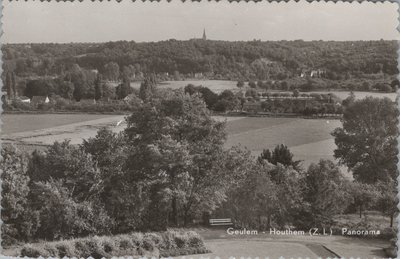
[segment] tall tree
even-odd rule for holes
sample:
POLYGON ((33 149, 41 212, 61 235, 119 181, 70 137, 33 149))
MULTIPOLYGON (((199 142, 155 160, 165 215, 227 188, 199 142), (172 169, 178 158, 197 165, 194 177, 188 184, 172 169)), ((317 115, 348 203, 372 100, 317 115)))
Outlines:
POLYGON ((107 79, 113 81, 117 81, 119 77, 120 73, 119 65, 117 63, 113 62, 108 62, 104 67, 104 74, 107 79))
POLYGON ((98 74, 96 78, 95 85, 95 100, 100 100, 103 96, 103 89, 102 78, 101 74, 98 74))
POLYGON ((116 90, 116 94, 118 99, 122 99, 124 98, 133 92, 133 90, 130 84, 130 79, 128 76, 124 76, 121 84, 117 86, 116 90))
MULTIPOLYGON (((224 189, 224 170, 220 170, 219 162, 223 155, 223 143, 225 138, 224 123, 217 122, 212 119, 204 103, 199 97, 186 95, 179 91, 160 98, 154 98, 138 105, 131 116, 127 118, 128 126, 125 131, 128 139, 129 150, 128 152, 127 167, 131 177, 145 181, 153 198, 152 203, 160 203, 157 207, 167 209, 163 215, 170 215, 170 221, 174 225, 178 222, 177 216, 186 223, 200 212, 213 209, 222 199, 221 193, 224 189), (167 200, 158 200, 162 196, 167 200), (170 205, 165 207, 165 203, 170 205)), ((157 221, 164 221, 164 218, 158 218, 157 221)))
POLYGON ((306 173, 304 185, 304 199, 310 206, 309 214, 311 214, 309 218, 310 226, 315 227, 326 226, 332 224, 333 215, 343 212, 351 200, 351 196, 347 191, 348 182, 341 173, 339 168, 331 161, 327 160, 320 160, 318 164, 311 164, 306 173))
POLYGON ((384 214, 385 215, 389 216, 390 220, 390 226, 388 227, 393 227, 394 219, 395 215, 399 212, 398 205, 399 201, 398 194, 398 188, 397 181, 393 180, 388 181, 390 182, 380 182, 376 185, 377 189, 380 194, 380 195, 377 196, 378 200, 377 201, 377 208, 381 210, 384 214))
POLYGON ((155 93, 156 89, 156 80, 154 75, 150 75, 152 76, 146 76, 144 80, 141 84, 139 91, 139 97, 144 101, 149 101, 155 93))
POLYGON ((351 196, 352 194, 353 202, 354 206, 358 207, 359 211, 359 217, 362 218, 362 212, 370 208, 378 199, 380 195, 377 189, 374 185, 366 184, 354 181, 349 185, 351 196))
POLYGON ((29 195, 30 189, 28 184, 30 180, 27 171, 28 164, 26 156, 13 146, 6 146, 1 149, 1 158, 0 167, 2 171, 1 177, 2 183, 2 194, 1 205, 2 209, 1 218, 3 222, 1 227, 2 231, 2 240, 7 244, 13 243, 18 240, 27 240, 32 237, 38 226, 37 217, 37 213, 34 211, 29 211, 29 195))
POLYGON ((6 73, 5 84, 7 93, 7 97, 10 101, 12 99, 13 95, 12 90, 13 92, 12 85, 11 73, 6 73))
POLYGON ((18 96, 17 85, 15 72, 12 72, 11 75, 11 85, 13 98, 16 98, 18 96))
POLYGON ((349 104, 345 109, 342 120, 343 126, 334 130, 333 134, 337 148, 334 152, 335 157, 343 164, 353 171, 356 180, 366 183, 375 183, 378 181, 386 181, 397 178, 397 138, 399 134, 397 124, 398 111, 394 102, 387 98, 379 98, 367 97, 364 99, 355 101, 349 104))

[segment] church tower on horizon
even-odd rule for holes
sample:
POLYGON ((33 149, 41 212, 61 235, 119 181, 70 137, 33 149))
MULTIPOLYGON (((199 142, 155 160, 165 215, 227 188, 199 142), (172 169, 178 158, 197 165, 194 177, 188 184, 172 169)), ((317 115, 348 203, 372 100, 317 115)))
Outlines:
POLYGON ((202 40, 203 38, 203 40, 207 40, 205 29, 204 27, 203 34, 202 40))

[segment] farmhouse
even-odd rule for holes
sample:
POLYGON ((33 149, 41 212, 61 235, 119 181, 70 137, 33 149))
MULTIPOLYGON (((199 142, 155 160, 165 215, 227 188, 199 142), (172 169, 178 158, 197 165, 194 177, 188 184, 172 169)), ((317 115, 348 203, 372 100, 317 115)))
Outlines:
POLYGON ((38 105, 48 103, 50 102, 50 98, 49 100, 48 96, 33 96, 31 100, 29 101, 36 107, 38 105))
POLYGON ((22 96, 18 97, 18 100, 22 102, 23 103, 30 103, 31 102, 30 98, 29 98, 25 96, 22 96))
POLYGON ((319 70, 312 70, 310 74, 311 77, 318 77, 318 78, 322 77, 325 73, 325 71, 321 69, 317 69, 319 70))
POLYGON ((325 70, 321 69, 318 69, 314 70, 305 70, 301 71, 300 76, 300 77, 305 78, 303 77, 309 76, 313 78, 319 78, 324 76, 326 72, 325 70))
POLYGON ((134 100, 139 98, 134 94, 130 94, 128 95, 124 98, 122 99, 126 102, 129 102, 134 100))

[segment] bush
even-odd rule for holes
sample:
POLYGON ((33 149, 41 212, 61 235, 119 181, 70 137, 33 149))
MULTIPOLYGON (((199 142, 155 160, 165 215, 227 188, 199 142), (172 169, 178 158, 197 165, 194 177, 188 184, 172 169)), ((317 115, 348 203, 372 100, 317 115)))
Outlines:
POLYGON ((175 239, 174 236, 174 232, 168 231, 161 234, 163 242, 162 243, 160 246, 160 249, 163 250, 175 249, 176 247, 175 239))
POLYGON ((29 245, 25 245, 21 250, 21 256, 26 257, 24 256, 29 257, 36 258, 40 256, 45 257, 51 256, 50 255, 47 251, 42 248, 38 246, 29 245))
POLYGON ((127 250, 131 249, 135 246, 131 239, 127 236, 126 235, 122 235, 121 237, 120 235, 119 242, 119 248, 122 250, 127 250))
POLYGON ((96 238, 82 239, 76 240, 75 243, 76 255, 74 256, 86 258, 90 256, 94 258, 110 257, 109 256, 103 249, 102 246, 99 241, 99 239, 95 237, 96 238))
POLYGON ((154 251, 154 250, 156 246, 154 241, 150 239, 146 238, 143 241, 143 248, 148 251, 154 251))
POLYGON ((112 254, 116 251, 118 251, 118 249, 115 243, 115 242, 116 241, 111 238, 107 237, 103 237, 101 241, 101 243, 103 250, 107 253, 112 254))
POLYGON ((136 247, 141 247, 143 244, 143 239, 144 237, 142 233, 134 233, 130 235, 131 239, 133 243, 136 247))
POLYGON ((145 239, 149 239, 153 241, 156 246, 159 247, 163 240, 162 236, 160 234, 156 233, 146 233, 143 238, 145 239))
POLYGON ((177 247, 180 248, 184 248, 188 246, 189 240, 188 236, 186 234, 176 233, 174 239, 175 242, 177 247))
POLYGON ((187 234, 189 238, 189 241, 188 246, 191 247, 199 248, 204 247, 204 243, 202 238, 201 237, 198 233, 193 231, 189 231, 187 234))
POLYGON ((397 231, 393 228, 386 228, 382 230, 381 233, 380 237, 387 240, 392 240, 392 239, 397 237, 397 231))
POLYGON ((118 251, 112 255, 116 254, 120 256, 132 255, 136 255, 138 254, 142 255, 141 251, 138 249, 142 247, 142 243, 140 243, 140 246, 136 245, 134 239, 133 241, 132 236, 126 235, 121 235, 122 236, 119 236, 117 242, 116 240, 116 244, 118 251))
POLYGON ((201 237, 195 232, 191 231, 187 232, 172 231, 168 231, 163 233, 147 233, 143 235, 142 233, 133 233, 129 235, 121 235, 110 237, 92 237, 61 241, 34 245, 30 244, 25 245, 21 251, 21 256, 36 257, 47 257, 49 256, 62 258, 65 257, 71 257, 86 258, 90 256, 97 259, 102 257, 109 258, 114 256, 140 255, 149 257, 161 255, 162 256, 173 256, 202 253, 208 252, 201 237))
MULTIPOLYGON (((76 250, 75 252, 74 244, 70 241, 64 241, 55 244, 55 248, 57 251, 57 256, 60 258, 67 257, 71 257, 76 255, 76 250)), ((49 242, 48 247, 52 247, 51 242, 50 244, 49 242)))
POLYGON ((59 257, 61 258, 64 257, 59 255, 59 251, 55 246, 54 244, 50 243, 46 243, 44 246, 44 250, 46 250, 48 252, 49 256, 54 257, 59 257))

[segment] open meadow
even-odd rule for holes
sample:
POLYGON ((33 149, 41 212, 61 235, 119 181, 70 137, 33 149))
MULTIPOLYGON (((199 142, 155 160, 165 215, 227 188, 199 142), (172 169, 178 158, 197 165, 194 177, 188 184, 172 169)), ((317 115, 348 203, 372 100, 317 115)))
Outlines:
MULTIPOLYGON (((225 90, 238 91, 239 89, 237 86, 237 81, 223 80, 181 80, 179 81, 165 81, 158 84, 158 88, 162 88, 179 89, 184 87, 190 84, 197 86, 202 86, 208 88, 214 92, 219 94, 225 90)), ((384 97, 390 98, 391 100, 395 101, 397 94, 395 93, 376 92, 358 91, 352 91, 357 99, 362 99, 368 96, 383 98, 384 97)), ((351 91, 342 90, 344 91, 339 90, 321 91, 316 91, 304 92, 311 95, 311 93, 324 94, 330 93, 334 94, 341 99, 344 99, 348 97, 351 91)), ((131 86, 136 89, 140 89, 140 82, 132 82, 131 86)), ((279 90, 268 90, 271 92, 284 92, 279 90)), ((245 86, 248 87, 246 82, 245 86)), ((114 85, 117 86, 117 84, 114 85)))
MULTIPOLYGON (((307 166, 312 162, 316 162, 320 159, 333 159, 333 151, 335 147, 333 138, 330 134, 335 128, 340 126, 340 120, 334 120, 290 118, 252 117, 226 117, 216 116, 216 120, 226 120, 226 128, 228 135, 226 147, 230 147, 239 145, 250 150, 254 156, 258 156, 265 148, 271 149, 280 144, 286 144, 294 154, 296 160, 304 160, 303 165, 307 166)), ((72 144, 79 144, 84 139, 95 136, 97 130, 105 126, 116 132, 123 130, 126 126, 123 115, 77 114, 2 114, 3 123, 1 132, 2 140, 6 142, 13 142, 19 145, 28 145, 32 147, 50 145, 55 141, 70 140, 72 144)))

